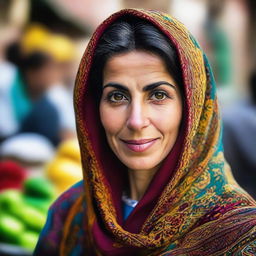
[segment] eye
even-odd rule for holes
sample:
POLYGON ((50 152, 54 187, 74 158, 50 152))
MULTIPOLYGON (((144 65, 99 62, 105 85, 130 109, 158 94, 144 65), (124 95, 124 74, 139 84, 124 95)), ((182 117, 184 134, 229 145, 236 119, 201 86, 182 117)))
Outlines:
POLYGON ((128 100, 127 98, 123 93, 119 92, 113 92, 109 94, 108 97, 107 97, 110 102, 114 102, 114 103, 118 102, 122 102, 128 100))
POLYGON ((162 91, 156 91, 151 94, 151 99, 158 101, 163 100, 167 98, 170 98, 166 92, 162 91))

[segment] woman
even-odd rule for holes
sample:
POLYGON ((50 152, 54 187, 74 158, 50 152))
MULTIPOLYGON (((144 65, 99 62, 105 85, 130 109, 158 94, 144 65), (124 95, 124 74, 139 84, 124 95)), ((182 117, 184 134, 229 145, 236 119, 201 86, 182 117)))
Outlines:
POLYGON ((77 77, 75 91, 75 104, 78 134, 84 171, 84 180, 74 186, 60 197, 49 210, 48 220, 39 240, 34 255, 234 255, 241 252, 248 256, 255 248, 255 203, 251 197, 236 184, 224 159, 221 138, 221 128, 214 81, 207 59, 193 37, 177 20, 165 14, 154 11, 127 9, 114 14, 101 24, 92 37, 81 62, 77 77))

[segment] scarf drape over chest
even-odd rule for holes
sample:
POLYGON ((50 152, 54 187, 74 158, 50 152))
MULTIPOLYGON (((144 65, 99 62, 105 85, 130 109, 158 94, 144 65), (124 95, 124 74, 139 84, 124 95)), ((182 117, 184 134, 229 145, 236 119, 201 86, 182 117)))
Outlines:
POLYGON ((84 175, 84 192, 75 201, 68 213, 65 223, 60 249, 61 255, 69 255, 73 248, 80 242, 84 250, 82 255, 159 255, 163 253, 167 255, 223 255, 229 252, 233 256, 238 251, 254 249, 253 244, 255 232, 255 201, 237 185, 223 156, 220 115, 216 95, 216 85, 207 59, 197 42, 184 26, 174 18, 166 14, 155 11, 150 11, 134 9, 125 9, 114 14, 102 23, 94 33, 84 54, 80 65, 76 81, 74 98, 78 135, 81 151, 84 175), (136 16, 153 24, 168 37, 177 50, 181 65, 185 98, 183 116, 183 125, 174 147, 165 160, 149 186, 145 194, 126 221, 123 221, 121 199, 126 177, 126 167, 121 164, 109 147, 106 140, 103 128, 100 122, 99 112, 94 90, 89 82, 90 69, 92 65, 97 43, 105 30, 116 20, 127 15, 136 16), (76 225, 76 217, 82 213, 82 224, 76 225), (83 229, 83 238, 79 237, 79 229, 83 229))

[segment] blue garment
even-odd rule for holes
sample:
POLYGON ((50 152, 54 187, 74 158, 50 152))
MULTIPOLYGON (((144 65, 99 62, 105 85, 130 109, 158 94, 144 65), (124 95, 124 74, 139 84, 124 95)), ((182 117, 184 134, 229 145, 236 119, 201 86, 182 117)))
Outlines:
POLYGON ((48 97, 43 96, 38 100, 34 103, 33 107, 26 117, 21 125, 20 131, 18 132, 23 133, 25 133, 30 132, 39 134, 44 136, 50 140, 54 146, 58 145, 61 139, 60 136, 60 120, 56 107, 46 98, 48 97))
POLYGON ((14 82, 11 89, 11 96, 14 113, 16 119, 19 125, 20 124, 21 124, 23 120, 27 117, 28 113, 32 110, 32 106, 33 104, 27 93, 26 88, 24 81, 20 72, 17 72, 16 75, 14 82))
POLYGON ((137 204, 139 202, 137 201, 129 198, 125 195, 122 196, 123 206, 123 217, 125 221, 131 213, 137 204))

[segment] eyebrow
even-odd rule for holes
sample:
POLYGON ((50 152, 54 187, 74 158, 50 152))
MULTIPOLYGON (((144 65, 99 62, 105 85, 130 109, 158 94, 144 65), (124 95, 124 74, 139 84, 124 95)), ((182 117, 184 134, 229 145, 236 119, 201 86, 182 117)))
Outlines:
MULTIPOLYGON (((176 90, 176 86, 175 86, 172 84, 168 82, 164 81, 158 81, 160 82, 156 82, 145 86, 142 90, 145 92, 145 91, 149 91, 152 90, 161 85, 167 85, 171 87, 176 90)), ((103 86, 103 90, 108 87, 112 87, 125 91, 129 91, 128 87, 117 83, 111 82, 103 86)))
POLYGON ((168 82, 164 81, 160 81, 158 82, 157 82, 147 85, 143 88, 143 91, 149 91, 156 88, 157 87, 161 85, 167 85, 171 87, 176 90, 176 86, 175 86, 172 84, 168 82))

